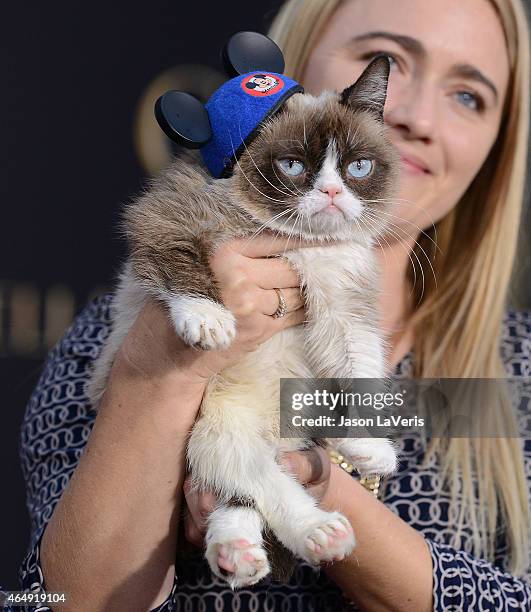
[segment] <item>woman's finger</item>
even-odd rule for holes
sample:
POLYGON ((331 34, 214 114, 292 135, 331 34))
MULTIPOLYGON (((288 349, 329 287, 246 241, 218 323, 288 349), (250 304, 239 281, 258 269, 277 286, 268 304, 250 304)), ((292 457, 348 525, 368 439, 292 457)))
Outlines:
POLYGON ((317 485, 325 482, 330 479, 331 465, 330 456, 324 448, 320 447, 314 447, 305 450, 283 453, 280 460, 292 474, 296 476, 298 481, 304 485, 317 485))
POLYGON ((215 507, 217 500, 216 496, 212 492, 199 490, 192 487, 190 475, 184 480, 183 489, 187 507, 192 519, 199 530, 200 531, 204 531, 206 519, 215 507))
MULTIPOLYGON (((270 316, 274 314, 280 305, 280 300, 277 292, 272 289, 268 290, 260 290, 258 300, 262 313, 270 316)), ((280 290, 281 294, 286 304, 286 312, 293 312, 304 306, 304 303, 299 288, 285 288, 280 290)))
POLYGON ((271 316, 274 333, 281 330, 304 323, 306 320, 306 313, 305 309, 301 307, 295 311, 287 313, 286 315, 280 318, 275 319, 271 316))
POLYGON ((251 272, 251 280, 264 289, 296 287, 300 287, 300 280, 297 272, 286 259, 275 257, 267 259, 254 259, 250 268, 251 272))
POLYGON ((185 523, 184 533, 187 541, 198 547, 203 547, 204 541, 204 537, 202 533, 198 528, 193 519, 188 509, 185 515, 184 519, 185 523))
POLYGON ((258 258, 281 254, 289 250, 302 247, 316 246, 315 242, 302 240, 298 237, 288 238, 282 235, 264 231, 257 236, 232 240, 227 244, 235 251, 252 258, 258 258))

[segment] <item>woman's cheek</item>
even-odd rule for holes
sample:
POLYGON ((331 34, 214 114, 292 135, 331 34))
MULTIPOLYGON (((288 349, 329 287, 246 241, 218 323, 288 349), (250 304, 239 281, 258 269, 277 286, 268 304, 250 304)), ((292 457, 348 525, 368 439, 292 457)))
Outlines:
MULTIPOLYGON (((478 123, 473 129, 468 125, 448 121, 441 135, 441 142, 444 161, 439 176, 435 177, 434 184, 420 196, 421 203, 420 208, 424 209, 429 216, 432 223, 439 221, 455 207, 477 175, 483 165, 494 142, 495 134, 488 125, 478 123)), ((415 201, 415 195, 410 193, 411 200, 415 201)), ((402 197, 407 198, 407 194, 402 197)))
POLYGON ((483 165, 493 144, 495 136, 491 131, 488 125, 478 123, 473 129, 469 126, 457 125, 452 136, 449 140, 448 150, 449 150, 448 158, 452 173, 458 186, 458 190, 462 193, 465 191, 478 173, 483 165))

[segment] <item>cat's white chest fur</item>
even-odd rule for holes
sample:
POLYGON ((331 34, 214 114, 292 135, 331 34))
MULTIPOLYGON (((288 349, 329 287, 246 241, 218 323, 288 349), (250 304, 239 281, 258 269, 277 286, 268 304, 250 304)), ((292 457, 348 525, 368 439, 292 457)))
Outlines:
MULTIPOLYGON (((330 246, 306 248, 287 252, 285 256, 298 271, 303 285, 308 321, 302 326, 289 328, 276 334, 245 358, 222 372, 211 390, 217 407, 222 400, 224 411, 231 411, 230 406, 246 406, 245 410, 257 417, 252 427, 268 437, 272 444, 284 450, 301 447, 301 441, 278 439, 279 380, 288 377, 306 378, 325 377, 382 377, 384 373, 383 347, 376 327, 371 329, 367 309, 373 309, 374 295, 367 295, 367 287, 376 284, 375 272, 369 249, 355 244, 342 244, 330 246)), ((206 413, 208 403, 203 407, 206 413)))
MULTIPOLYGON (((289 251, 285 255, 299 273, 304 293, 307 317, 306 324, 279 332, 253 352, 212 379, 204 396, 200 415, 190 435, 187 458, 195 486, 216 490, 221 503, 208 519, 206 556, 213 572, 234 587, 253 584, 269 573, 270 567, 263 545, 262 532, 267 524, 281 542, 296 555, 313 564, 342 558, 354 547, 354 536, 348 520, 338 512, 329 513, 319 509, 315 501, 277 462, 279 451, 302 449, 310 445, 310 440, 301 438, 283 439, 279 438, 279 382, 282 377, 379 378, 385 375, 384 348, 377 321, 377 278, 371 248, 356 244, 336 244, 289 251), (234 497, 252 500, 252 507, 229 504, 234 497), (226 567, 235 568, 227 576, 226 567)), ((176 333, 191 344, 198 339, 222 347, 230 343, 235 333, 234 317, 223 306, 205 298, 174 294, 166 297, 176 333)), ((117 350, 147 299, 147 294, 135 277, 130 266, 125 265, 115 298, 115 319, 112 333, 96 365, 89 392, 94 402, 102 395, 109 370, 117 350)), ((329 439, 324 442, 348 457, 363 472, 389 473, 396 468, 396 456, 392 444, 384 439, 329 439)))

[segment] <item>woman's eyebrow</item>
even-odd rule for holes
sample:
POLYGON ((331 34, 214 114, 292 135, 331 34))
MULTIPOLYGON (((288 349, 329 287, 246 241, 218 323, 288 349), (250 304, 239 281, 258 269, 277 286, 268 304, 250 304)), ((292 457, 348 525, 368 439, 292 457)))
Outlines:
MULTIPOLYGON (((386 31, 373 31, 358 35, 350 39, 349 43, 379 38, 387 39, 396 43, 412 54, 420 58, 426 57, 427 51, 425 47, 419 40, 409 36, 386 31)), ((469 64, 459 64, 452 67, 451 74, 480 82, 487 86, 492 92, 497 102, 499 96, 497 89, 493 82, 489 79, 477 68, 469 64)))
POLYGON ((480 70, 469 64, 459 64, 452 67, 451 74, 482 83, 491 90, 497 103, 498 100, 498 91, 494 83, 483 74, 480 70))
POLYGON ((408 51, 415 55, 422 57, 426 55, 426 50, 423 44, 418 40, 409 36, 385 31, 372 31, 352 37, 349 42, 357 42, 377 38, 382 38, 390 40, 400 45, 408 51))

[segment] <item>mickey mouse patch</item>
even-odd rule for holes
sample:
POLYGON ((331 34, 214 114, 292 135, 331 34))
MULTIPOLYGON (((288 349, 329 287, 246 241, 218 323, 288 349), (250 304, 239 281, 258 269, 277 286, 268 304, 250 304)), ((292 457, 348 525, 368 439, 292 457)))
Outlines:
POLYGON ((241 83, 241 87, 244 92, 255 97, 263 97, 272 95, 283 89, 285 83, 276 74, 275 76, 265 73, 255 73, 244 78, 241 83))

